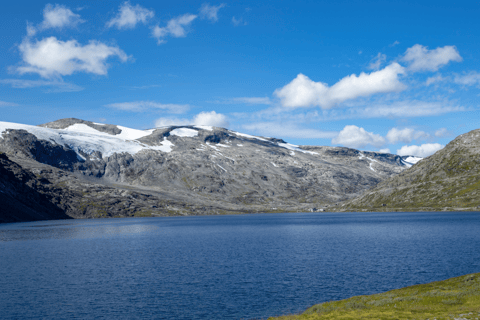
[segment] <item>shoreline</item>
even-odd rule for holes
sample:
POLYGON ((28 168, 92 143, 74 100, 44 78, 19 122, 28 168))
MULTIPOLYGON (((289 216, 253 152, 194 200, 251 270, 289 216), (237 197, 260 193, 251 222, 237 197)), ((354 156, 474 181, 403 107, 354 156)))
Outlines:
POLYGON ((404 287, 377 294, 354 296, 343 300, 326 302, 314 305, 298 315, 287 315, 275 317, 269 317, 268 320, 294 320, 306 319, 310 320, 321 319, 438 319, 478 319, 480 315, 480 273, 473 273, 444 280, 404 287))

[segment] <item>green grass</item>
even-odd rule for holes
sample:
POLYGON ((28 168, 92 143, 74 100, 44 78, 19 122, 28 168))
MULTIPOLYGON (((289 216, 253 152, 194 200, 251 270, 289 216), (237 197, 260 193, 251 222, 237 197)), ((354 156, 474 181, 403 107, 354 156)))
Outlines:
POLYGON ((412 286, 383 293, 366 296, 358 296, 339 301, 328 302, 312 306, 302 314, 284 316, 268 319, 287 320, 300 319, 304 320, 325 319, 435 319, 480 319, 480 273, 477 273, 432 283, 412 286))

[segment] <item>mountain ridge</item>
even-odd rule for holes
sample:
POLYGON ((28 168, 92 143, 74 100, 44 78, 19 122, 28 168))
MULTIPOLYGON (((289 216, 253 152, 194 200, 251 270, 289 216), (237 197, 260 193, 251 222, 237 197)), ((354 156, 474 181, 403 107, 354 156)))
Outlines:
POLYGON ((433 155, 422 160, 418 164, 394 177, 385 180, 364 194, 339 206, 337 210, 346 211, 366 210, 377 211, 448 211, 469 210, 476 211, 480 209, 480 128, 459 136, 433 155))
POLYGON ((175 126, 144 130, 139 130, 113 125, 102 124, 71 118, 67 118, 37 126, 0 122, 0 151, 25 169, 61 188, 68 199, 61 199, 59 206, 70 216, 77 218, 118 216, 142 216, 302 211, 324 209, 359 195, 388 177, 399 173, 412 165, 404 161, 408 157, 337 147, 313 146, 296 146, 279 139, 253 136, 222 128, 207 126, 175 126))

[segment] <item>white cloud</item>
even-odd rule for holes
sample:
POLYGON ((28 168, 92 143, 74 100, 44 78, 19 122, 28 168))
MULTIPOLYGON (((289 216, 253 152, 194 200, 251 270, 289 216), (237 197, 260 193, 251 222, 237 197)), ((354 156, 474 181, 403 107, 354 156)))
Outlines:
POLYGON ((64 82, 60 80, 35 80, 13 79, 0 79, 0 84, 10 85, 13 88, 25 88, 46 87, 50 88, 45 92, 75 92, 83 90, 84 88, 80 86, 70 83, 64 82))
POLYGON ((443 138, 444 137, 451 136, 452 134, 453 133, 446 128, 441 128, 435 131, 435 137, 443 138))
POLYGON ((167 36, 171 36, 177 38, 186 36, 187 32, 186 28, 197 18, 197 15, 189 14, 185 14, 176 18, 169 20, 167 26, 160 28, 157 24, 152 30, 152 35, 157 39, 157 43, 161 44, 165 42, 164 38, 167 36))
POLYGON ((379 52, 371 61, 368 67, 368 69, 376 70, 380 69, 381 65, 386 62, 386 55, 379 52))
POLYGON ((1 101, 0 102, 0 107, 16 106, 18 106, 18 104, 9 102, 1 101))
POLYGON ((117 16, 108 21, 106 25, 108 27, 115 27, 118 29, 133 29, 139 22, 146 24, 148 20, 154 17, 154 11, 149 10, 139 5, 133 6, 127 1, 120 6, 117 16))
POLYGON ((57 4, 53 7, 51 4, 47 4, 44 10, 43 17, 45 18, 40 26, 40 29, 56 28, 60 29, 64 27, 74 27, 81 23, 85 22, 80 17, 80 15, 74 13, 69 9, 66 6, 57 4))
POLYGON ((391 153, 390 149, 388 148, 384 148, 386 149, 381 149, 377 152, 384 153, 391 153))
POLYGON ((171 113, 183 113, 187 111, 190 107, 189 105, 173 104, 164 104, 152 101, 135 101, 131 102, 115 103, 104 105, 107 107, 113 108, 125 111, 142 112, 151 109, 158 109, 167 110, 171 113))
POLYGON ((439 47, 432 50, 428 50, 428 48, 419 44, 417 44, 412 47, 407 49, 404 55, 401 60, 409 63, 408 69, 412 71, 437 71, 441 67, 447 64, 451 61, 459 62, 463 60, 455 46, 449 46, 439 47))
POLYGON ((406 155, 421 157, 427 157, 444 148, 444 145, 442 145, 438 143, 434 143, 432 144, 423 144, 419 146, 415 145, 409 146, 404 146, 397 150, 397 154, 401 156, 408 156, 406 155))
POLYGON ((272 122, 261 122, 257 123, 252 123, 241 126, 245 129, 262 136, 266 136, 280 138, 284 138, 315 139, 329 139, 333 138, 338 135, 338 132, 327 131, 323 131, 315 129, 303 128, 294 123, 272 122))
POLYGON ((407 87, 399 81, 398 76, 404 73, 404 68, 397 63, 393 63, 383 69, 367 74, 362 72, 359 76, 353 74, 342 79, 330 87, 326 84, 313 81, 303 74, 299 74, 295 79, 281 89, 277 89, 274 93, 281 101, 282 106, 291 108, 319 106, 323 109, 328 109, 339 103, 352 99, 369 96, 375 94, 381 93, 396 92, 404 90, 407 87))
POLYGON ((422 131, 417 131, 411 128, 397 129, 399 128, 393 128, 388 131, 386 137, 390 143, 394 144, 398 142, 409 143, 413 140, 423 138, 427 138, 428 134, 422 131))
POLYGON ((194 119, 194 124, 197 125, 204 125, 220 127, 228 127, 229 124, 226 116, 222 114, 217 113, 214 111, 210 111, 212 112, 202 112, 195 116, 194 119))
POLYGON ((232 22, 234 26, 243 26, 247 25, 247 22, 244 21, 242 17, 238 19, 233 16, 232 18, 232 22))
POLYGON ((399 44, 400 44, 400 42, 396 40, 397 41, 394 41, 391 45, 390 43, 389 47, 393 47, 399 44))
POLYGON ((228 120, 225 115, 217 113, 214 110, 209 112, 202 112, 194 116, 193 119, 177 118, 160 118, 155 121, 155 126, 158 127, 168 126, 195 125, 203 125, 228 128, 229 124, 228 120))
POLYGON ((181 118, 160 118, 155 121, 155 127, 159 127, 176 126, 182 126, 193 125, 193 121, 189 119, 181 118))
POLYGON ((76 72, 80 72, 91 73, 99 75, 106 75, 108 67, 106 60, 110 57, 116 56, 123 62, 127 62, 128 56, 118 46, 109 46, 98 41, 91 41, 86 45, 83 46, 75 40, 63 41, 59 40, 55 37, 49 37, 40 41, 32 42, 27 38, 18 46, 21 53, 25 65, 17 68, 17 71, 22 74, 27 73, 36 73, 45 78, 53 78, 72 74, 76 72))
POLYGON ((225 4, 221 4, 217 6, 210 6, 210 4, 206 3, 204 3, 200 9, 200 17, 203 19, 207 19, 213 22, 214 22, 218 21, 218 11, 222 8, 226 6, 225 4))
POLYGON ((233 98, 229 99, 231 102, 236 103, 241 103, 259 105, 269 105, 272 103, 269 97, 238 97, 237 98, 233 98))
POLYGON ((367 132, 364 128, 360 128, 354 125, 347 125, 338 135, 338 136, 332 139, 332 144, 338 144, 343 145, 347 147, 358 148, 362 148, 367 145, 371 145, 375 147, 382 147, 385 143, 385 138, 377 134, 367 132))
POLYGON ((330 117, 333 119, 369 118, 386 118, 417 117, 432 116, 455 112, 461 112, 466 111, 466 108, 459 106, 455 106, 449 105, 450 103, 415 101, 405 100, 407 101, 399 101, 389 104, 375 104, 369 107, 359 108, 349 108, 345 114, 338 115, 337 117, 330 117))
POLYGON ((437 74, 437 75, 430 77, 427 78, 426 82, 426 86, 429 86, 436 83, 445 81, 448 79, 444 77, 443 78, 441 74, 437 74))
POLYGON ((475 72, 477 71, 473 71, 471 72, 466 74, 460 75, 455 75, 454 80, 455 83, 458 84, 469 86, 480 84, 480 73, 475 72))

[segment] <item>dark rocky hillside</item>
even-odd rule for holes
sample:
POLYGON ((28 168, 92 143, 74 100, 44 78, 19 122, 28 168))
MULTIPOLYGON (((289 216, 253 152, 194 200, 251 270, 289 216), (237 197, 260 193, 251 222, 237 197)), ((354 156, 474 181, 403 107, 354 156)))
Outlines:
POLYGON ((37 179, 34 174, 24 169, 17 164, 9 160, 5 154, 0 153, 0 222, 11 222, 59 219, 69 219, 70 217, 62 210, 53 203, 53 199, 49 194, 59 190, 54 190, 49 186, 50 182, 44 179, 37 179))

